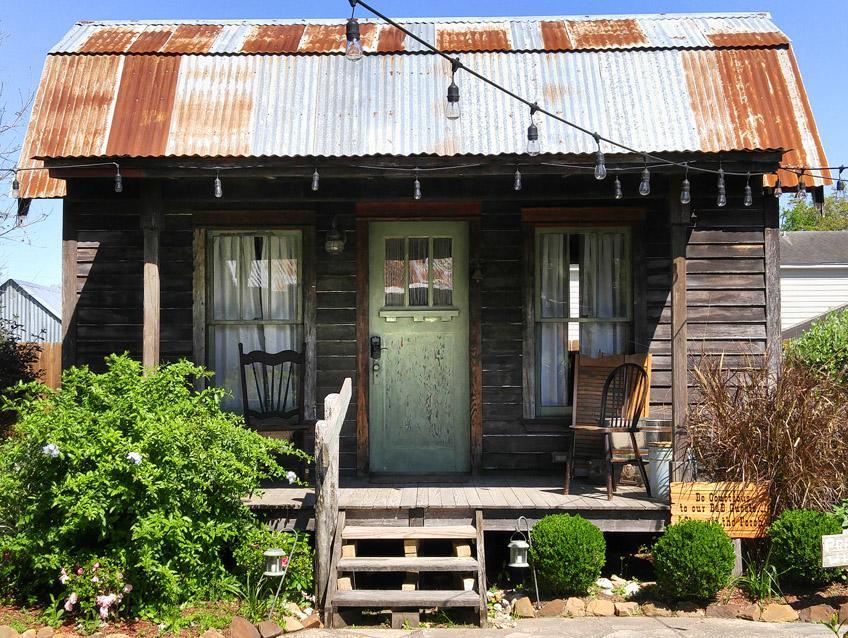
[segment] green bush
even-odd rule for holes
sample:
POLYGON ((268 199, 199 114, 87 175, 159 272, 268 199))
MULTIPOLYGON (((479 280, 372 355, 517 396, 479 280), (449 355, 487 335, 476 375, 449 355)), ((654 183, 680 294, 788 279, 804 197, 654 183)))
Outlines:
POLYGON ((133 589, 128 611, 150 617, 187 601, 219 597, 235 580, 228 570, 232 550, 244 533, 258 523, 241 498, 257 489, 261 480, 283 476, 279 453, 295 453, 288 442, 268 439, 241 426, 240 417, 220 410, 221 389, 193 390, 192 378, 209 374, 186 360, 165 366, 143 377, 141 365, 126 356, 108 356, 106 373, 96 375, 85 366, 64 371, 61 390, 53 391, 35 383, 8 406, 18 411, 18 420, 8 439, 0 444, 0 557, 0 592, 43 602, 60 592, 59 571, 100 559, 121 570, 133 589))
POLYGON ((727 584, 735 562, 733 544, 719 523, 690 520, 669 526, 653 547, 654 567, 657 583, 665 593, 677 599, 694 600, 708 600, 713 598, 719 590, 727 584))
MULTIPOLYGON (((33 368, 38 359, 38 354, 41 349, 40 344, 33 342, 22 343, 18 337, 21 331, 21 325, 14 320, 0 319, 0 397, 11 399, 19 390, 12 387, 22 383, 28 383, 36 380, 37 375, 33 368)), ((4 409, 0 405, 0 439, 4 436, 14 420, 14 412, 4 409)))
POLYGON ((790 360, 804 364, 821 373, 828 375, 836 381, 842 383, 848 383, 848 310, 838 312, 832 312, 822 319, 814 323, 811 328, 786 346, 786 355, 790 360))
MULTIPOLYGON (((270 530, 265 524, 250 528, 243 534, 233 553, 237 574, 246 582, 248 577, 255 581, 264 571, 264 551, 270 548, 284 549, 289 558, 288 571, 283 585, 282 594, 289 601, 301 604, 304 593, 311 593, 313 589, 313 554, 307 534, 302 532, 298 534, 296 548, 294 533, 275 531, 270 530)), ((269 590, 276 589, 277 581, 268 581, 269 590)))
POLYGON ((531 534, 532 541, 531 556, 538 575, 540 587, 546 592, 553 595, 578 595, 585 594, 598 578, 605 561, 605 538, 597 527, 581 517, 563 514, 545 516, 533 528, 531 534))
POLYGON ((818 586, 827 584, 838 576, 838 570, 827 570, 822 568, 821 537, 827 534, 839 534, 843 530, 839 519, 835 514, 808 510, 785 510, 768 528, 768 536, 771 542, 771 557, 781 575, 781 579, 788 583, 803 586, 818 586))

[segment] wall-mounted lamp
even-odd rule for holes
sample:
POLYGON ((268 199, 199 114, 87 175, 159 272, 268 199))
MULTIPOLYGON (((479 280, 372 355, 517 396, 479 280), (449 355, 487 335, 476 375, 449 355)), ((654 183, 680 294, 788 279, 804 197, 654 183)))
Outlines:
POLYGON ((331 229, 327 232, 324 248, 328 255, 336 255, 341 254, 344 250, 346 242, 346 239, 344 231, 339 230, 337 226, 337 218, 333 217, 331 225, 331 229))

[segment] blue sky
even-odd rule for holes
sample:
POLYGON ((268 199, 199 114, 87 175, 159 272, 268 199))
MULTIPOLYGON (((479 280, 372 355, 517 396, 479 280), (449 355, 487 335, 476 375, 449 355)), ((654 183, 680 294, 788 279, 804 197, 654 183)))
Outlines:
MULTIPOLYGON (((390 16, 554 15, 726 11, 770 11, 780 28, 791 38, 830 164, 848 163, 848 119, 844 113, 848 100, 848 39, 845 35, 848 12, 845 0, 810 0, 802 3, 783 0, 692 0, 685 1, 611 0, 524 0, 520 2, 501 0, 431 0, 424 2, 393 0, 370 0, 375 6, 390 16)), ((308 2, 293 0, 205 0, 198 2, 147 0, 143 2, 122 0, 41 0, 5 3, 0 18, 0 32, 7 34, 0 44, 0 80, 3 84, 3 96, 9 108, 16 107, 18 96, 32 93, 37 86, 46 51, 55 44, 75 21, 83 19, 210 19, 326 17, 348 17, 349 6, 346 0, 312 0, 308 2)), ((47 285, 61 282, 61 216, 59 203, 33 202, 30 219, 46 215, 46 219, 13 236, 14 241, 0 238, 0 276, 20 278, 47 285)), ((4 198, 0 206, 9 204, 4 198)))

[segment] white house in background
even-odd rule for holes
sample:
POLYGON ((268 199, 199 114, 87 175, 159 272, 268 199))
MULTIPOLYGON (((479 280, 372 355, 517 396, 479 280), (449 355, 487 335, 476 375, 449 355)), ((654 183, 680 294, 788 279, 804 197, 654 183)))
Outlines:
POLYGON ((0 287, 0 319, 12 321, 18 326, 17 336, 20 341, 53 342, 61 342, 61 288, 57 286, 45 286, 17 279, 7 279, 0 287))
POLYGON ((781 258, 781 318, 783 338, 792 338, 808 327, 815 320, 830 311, 848 305, 848 231, 796 231, 784 233, 781 238, 780 248, 781 258))

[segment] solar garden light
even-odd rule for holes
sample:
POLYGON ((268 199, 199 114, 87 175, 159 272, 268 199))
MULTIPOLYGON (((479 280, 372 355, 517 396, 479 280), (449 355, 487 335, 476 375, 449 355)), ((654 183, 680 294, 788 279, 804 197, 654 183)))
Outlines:
POLYGON ((268 615, 268 619, 271 620, 275 606, 279 597, 283 583, 296 550, 298 539, 298 533, 295 529, 294 534, 294 542, 292 546, 291 553, 287 555, 284 549, 276 548, 270 548, 263 552, 265 560, 265 570, 263 576, 270 578, 279 578, 279 583, 272 603, 269 609, 268 615))
POLYGON ((530 568, 532 572, 536 595, 536 603, 538 604, 540 598, 535 568, 531 565, 529 551, 532 546, 529 523, 525 516, 520 516, 516 522, 515 530, 510 538, 508 546, 509 554, 509 561, 508 566, 514 568, 523 569, 530 568), (522 520, 524 524, 524 531, 522 531, 521 526, 522 520))

